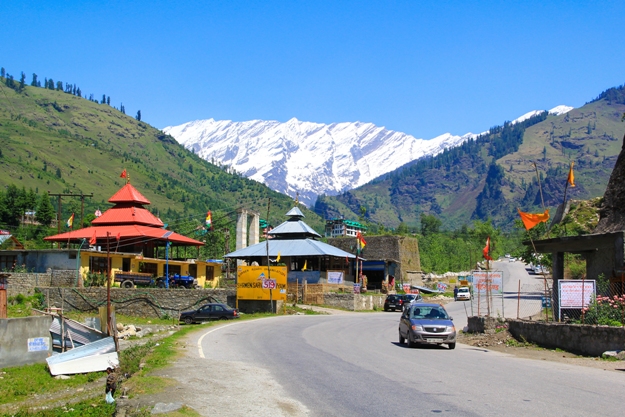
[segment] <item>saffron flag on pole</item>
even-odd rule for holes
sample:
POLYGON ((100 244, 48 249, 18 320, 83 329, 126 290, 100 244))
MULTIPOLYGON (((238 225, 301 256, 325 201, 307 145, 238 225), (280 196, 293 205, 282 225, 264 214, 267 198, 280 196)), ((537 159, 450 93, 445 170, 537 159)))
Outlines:
POLYGON ((66 226, 70 228, 74 227, 73 226, 74 217, 74 213, 72 213, 72 214, 66 223, 66 226))
POLYGON ((570 168, 567 180, 571 187, 575 187, 574 178, 574 170, 573 172, 574 161, 572 161, 570 165, 570 168))
POLYGON ((127 172, 125 168, 120 175, 120 178, 127 178, 127 172))
POLYGON ((490 237, 487 237, 486 245, 483 249, 483 255, 486 260, 492 260, 492 259, 489 254, 490 250, 490 237))
POLYGON ((537 225, 542 222, 547 222, 549 219, 549 211, 547 208, 544 213, 539 213, 535 214, 523 212, 517 209, 523 223, 525 227, 528 231, 537 225))
POLYGON ((90 238, 89 243, 92 247, 93 246, 96 244, 97 240, 97 235, 95 229, 94 231, 93 236, 90 238))
POLYGON ((357 232, 357 236, 358 252, 361 252, 364 248, 366 246, 366 242, 361 233, 362 232, 357 232))
POLYGON ((276 259, 276 262, 280 262, 281 257, 281 253, 279 251, 276 259))
POLYGON ((303 267, 302 270, 303 271, 307 270, 307 260, 306 259, 303 267))
POLYGON ((121 238, 121 232, 118 232, 117 237, 116 235, 116 239, 118 242, 121 238))

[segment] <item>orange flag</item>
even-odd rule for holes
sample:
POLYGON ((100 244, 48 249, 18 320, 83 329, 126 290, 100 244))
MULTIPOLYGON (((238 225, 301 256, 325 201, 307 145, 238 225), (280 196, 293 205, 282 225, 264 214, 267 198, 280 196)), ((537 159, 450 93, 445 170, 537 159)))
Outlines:
POLYGON ((92 247, 93 246, 96 244, 97 240, 97 235, 95 229, 93 235, 89 241, 89 243, 92 247))
POLYGON ((127 178, 127 172, 125 168, 120 175, 120 178, 127 178))
POLYGON ((489 254, 490 250, 490 237, 488 237, 486 242, 486 246, 483 249, 483 255, 486 260, 492 260, 492 256, 491 258, 489 254))
POLYGON ((523 212, 518 209, 519 214, 523 223, 525 227, 528 231, 540 223, 545 222, 549 220, 549 213, 548 209, 543 213, 532 214, 523 212))
POLYGON ((574 162, 571 162, 569 171, 568 178, 567 180, 571 187, 575 187, 574 178, 574 173, 573 168, 574 162))

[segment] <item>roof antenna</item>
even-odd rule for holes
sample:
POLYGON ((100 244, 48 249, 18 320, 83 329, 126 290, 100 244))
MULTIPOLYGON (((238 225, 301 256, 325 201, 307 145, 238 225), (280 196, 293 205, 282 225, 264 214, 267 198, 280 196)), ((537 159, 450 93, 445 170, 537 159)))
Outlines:
POLYGON ((299 204, 299 193, 297 190, 296 194, 295 205, 298 206, 299 204))

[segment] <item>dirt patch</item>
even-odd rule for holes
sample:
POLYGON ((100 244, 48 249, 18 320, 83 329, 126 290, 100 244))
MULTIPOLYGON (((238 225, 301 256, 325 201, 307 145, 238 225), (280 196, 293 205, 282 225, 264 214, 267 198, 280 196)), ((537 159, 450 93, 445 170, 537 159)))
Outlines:
POLYGON ((625 371, 625 362, 608 360, 594 357, 587 357, 578 355, 558 349, 548 349, 529 343, 522 341, 517 341, 504 327, 502 329, 492 334, 470 333, 460 332, 458 336, 458 343, 466 344, 472 346, 505 353, 519 357, 529 359, 550 361, 582 366, 586 366, 604 370, 617 371, 625 371))

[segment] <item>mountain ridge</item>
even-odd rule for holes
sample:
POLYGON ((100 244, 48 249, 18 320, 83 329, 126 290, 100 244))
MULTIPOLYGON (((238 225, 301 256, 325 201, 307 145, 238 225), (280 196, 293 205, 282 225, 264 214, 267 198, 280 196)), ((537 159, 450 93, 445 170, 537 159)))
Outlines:
MULTIPOLYGON (((182 145, 206 160, 229 166, 247 177, 263 183, 276 191, 295 197, 299 194, 299 200, 311 207, 319 195, 335 195, 363 185, 393 170, 420 158, 437 155, 446 149, 460 145, 466 140, 476 138, 478 134, 468 133, 458 136, 447 132, 430 139, 417 138, 411 135, 366 122, 339 122, 327 124, 301 121, 294 117, 285 122, 257 119, 239 122, 229 120, 201 119, 163 128, 163 132, 172 135, 182 145)), ((574 108, 561 105, 547 111, 551 114, 563 114, 574 108)), ((517 123, 541 112, 534 110, 516 119, 510 123, 517 123)))

